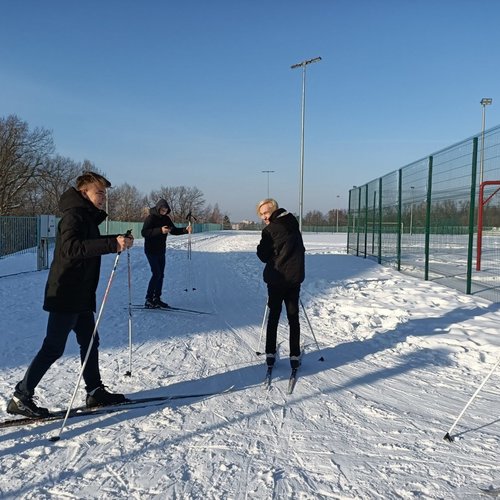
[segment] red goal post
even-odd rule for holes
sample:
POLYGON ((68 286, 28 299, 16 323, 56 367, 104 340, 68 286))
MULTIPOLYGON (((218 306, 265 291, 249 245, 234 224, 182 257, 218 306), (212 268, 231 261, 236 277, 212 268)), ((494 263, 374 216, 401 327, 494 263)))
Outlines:
POLYGON ((476 266, 476 270, 481 271, 482 240, 483 228, 483 214, 484 208, 489 202, 500 190, 500 179, 495 181, 485 181, 480 184, 479 189, 478 217, 477 226, 477 247, 476 266), (484 190, 485 186, 493 186, 498 186, 485 200, 484 196, 484 190))

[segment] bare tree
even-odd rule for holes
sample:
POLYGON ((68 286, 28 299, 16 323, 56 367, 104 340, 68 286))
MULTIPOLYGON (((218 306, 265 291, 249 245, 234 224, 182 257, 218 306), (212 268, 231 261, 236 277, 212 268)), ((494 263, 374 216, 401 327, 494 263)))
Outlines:
POLYGON ((33 213, 38 214, 60 214, 59 207, 59 200, 61 196, 66 190, 75 185, 76 179, 81 172, 81 165, 70 158, 57 155, 55 157, 48 159, 40 170, 40 173, 36 180, 36 186, 29 194, 32 199, 36 204, 33 208, 33 213))
POLYGON ((208 214, 206 221, 210 223, 216 223, 221 224, 223 220, 223 215, 219 208, 218 203, 216 203, 213 208, 211 212, 211 213, 208 214))
POLYGON ((138 189, 126 183, 108 190, 108 210, 110 219, 120 221, 141 221, 143 218, 143 211, 147 201, 145 197, 138 191, 138 189))
POLYGON ((310 211, 305 215, 304 220, 304 224, 311 225, 319 226, 325 224, 325 220, 324 216, 322 212, 317 210, 312 210, 314 211, 310 211))
POLYGON ((27 123, 22 121, 15 115, 11 115, 6 118, 0 118, 0 215, 8 215, 16 213, 25 201, 25 189, 39 174, 40 170, 49 156, 55 150, 51 131, 41 128, 36 128, 30 132, 27 123))
POLYGON ((187 188, 182 185, 179 189, 178 208, 178 212, 184 221, 190 213, 196 217, 196 214, 201 211, 205 203, 202 191, 195 187, 187 188))
POLYGON ((181 186, 175 187, 162 187, 159 190, 151 192, 148 198, 149 206, 154 206, 159 199, 162 198, 166 199, 170 206, 173 214, 176 220, 184 222, 190 212, 197 217, 199 213, 202 213, 205 202, 203 193, 198 188, 181 186))
POLYGON ((330 209, 327 214, 326 217, 328 225, 334 226, 338 224, 340 226, 347 226, 347 211, 344 209, 330 209))

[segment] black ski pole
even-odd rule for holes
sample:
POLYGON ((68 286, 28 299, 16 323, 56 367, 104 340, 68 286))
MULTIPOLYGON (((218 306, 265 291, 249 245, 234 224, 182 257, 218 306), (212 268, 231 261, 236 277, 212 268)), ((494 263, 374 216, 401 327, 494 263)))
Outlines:
MULTIPOLYGON (((318 351, 321 351, 320 347, 315 336, 314 331, 310 322, 304 306, 301 299, 299 299, 301 307, 302 307, 304 314, 310 330, 311 332, 317 347, 318 351)), ((322 355, 319 359, 319 361, 324 361, 324 357, 322 355)))
MULTIPOLYGON (((192 227, 192 223, 193 219, 195 221, 197 220, 195 216, 193 216, 191 211, 190 210, 186 217, 186 220, 188 220, 188 227, 192 227)), ((188 258, 190 261, 192 257, 191 248, 191 234, 189 231, 188 236, 188 258)))
MULTIPOLYGON (((193 284, 193 275, 191 266, 192 252, 192 245, 191 232, 188 232, 187 255, 189 262, 187 270, 186 287, 184 291, 188 292, 190 284, 192 290, 195 291, 196 289, 193 284)), ((192 222, 197 220, 195 216, 193 216, 190 210, 185 219, 188 220, 188 228, 192 228, 192 222)))

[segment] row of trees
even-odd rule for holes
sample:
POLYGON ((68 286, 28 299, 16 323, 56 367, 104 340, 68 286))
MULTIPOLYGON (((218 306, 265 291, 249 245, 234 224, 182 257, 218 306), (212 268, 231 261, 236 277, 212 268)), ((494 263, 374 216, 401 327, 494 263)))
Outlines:
MULTIPOLYGON (((62 193, 75 184, 76 179, 83 171, 90 170, 106 176, 105 172, 101 171, 90 161, 77 162, 70 158, 61 156, 55 152, 55 146, 51 131, 43 128, 30 129, 27 123, 15 115, 11 115, 5 118, 0 118, 0 216, 32 216, 42 214, 59 214, 58 202, 62 193)), ((133 186, 125 183, 108 190, 107 210, 111 219, 119 221, 142 221, 147 214, 149 207, 153 206, 159 198, 167 199, 177 222, 185 221, 189 213, 195 216, 198 222, 218 223, 230 228, 229 214, 222 212, 217 203, 213 205, 206 203, 203 193, 196 187, 179 186, 175 187, 162 187, 145 195, 133 186)), ((303 219, 304 225, 321 226, 347 226, 347 212, 343 210, 330 210, 327 214, 317 211, 308 212, 303 219)))
MULTIPOLYGON (((0 215, 32 216, 42 214, 59 214, 58 202, 62 193, 75 184, 76 179, 83 171, 92 170, 107 176, 88 160, 78 162, 55 153, 55 146, 51 131, 40 127, 30 130, 28 124, 15 115, 11 115, 6 118, 0 118, 0 215)), ((126 183, 109 190, 107 206, 110 216, 113 220, 132 221, 142 221, 147 214, 148 208, 154 205, 159 198, 164 198, 168 201, 177 220, 184 221, 190 212, 201 222, 228 223, 230 218, 219 209, 218 204, 213 205, 206 204, 203 193, 197 187, 163 187, 146 195, 126 183)))
POLYGON ((348 226, 348 212, 344 209, 333 209, 324 214, 320 211, 310 211, 305 214, 303 218, 303 224, 307 226, 348 226))

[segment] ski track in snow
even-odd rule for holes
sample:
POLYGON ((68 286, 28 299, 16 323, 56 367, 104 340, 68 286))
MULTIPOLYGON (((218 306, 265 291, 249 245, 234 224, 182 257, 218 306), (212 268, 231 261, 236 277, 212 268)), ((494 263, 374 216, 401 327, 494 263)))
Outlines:
MULTIPOLYGON (((47 439, 59 431, 61 422, 0 430, 0 497, 29 499, 78 498, 185 499, 464 499, 488 497, 478 487, 494 488, 500 479, 498 470, 500 391, 495 373, 454 430, 457 440, 450 444, 442 438, 500 354, 499 305, 404 275, 370 261, 345 254, 345 235, 306 234, 306 277, 301 297, 316 335, 314 339, 303 316, 301 322, 305 354, 293 395, 286 394, 289 374, 287 325, 284 311, 279 329, 280 351, 270 390, 264 389, 265 359, 257 356, 266 296, 261 264, 254 253, 261 234, 247 231, 192 235, 192 261, 187 260, 186 237, 169 237, 163 299, 176 306, 209 312, 208 316, 176 311, 132 311, 132 359, 128 342, 128 287, 126 258, 120 261, 100 328, 102 377, 111 389, 139 397, 223 390, 234 385, 233 392, 208 398, 182 399, 106 415, 69 420, 57 444, 47 439), (123 376, 131 366, 132 377, 123 376)), ((0 303, 4 343, 0 358, 1 419, 8 418, 4 407, 44 337, 46 317, 40 306, 46 277, 45 271, 7 277, 0 280, 0 303)), ((64 356, 50 369, 37 390, 40 404, 55 409, 66 409, 79 371, 78 349, 71 335, 64 356)), ((130 253, 132 265, 132 304, 142 303, 150 274, 139 239, 130 253)), ((102 297, 115 257, 104 257, 98 300, 102 297)), ((79 405, 85 396, 81 387, 75 404, 79 405)))

